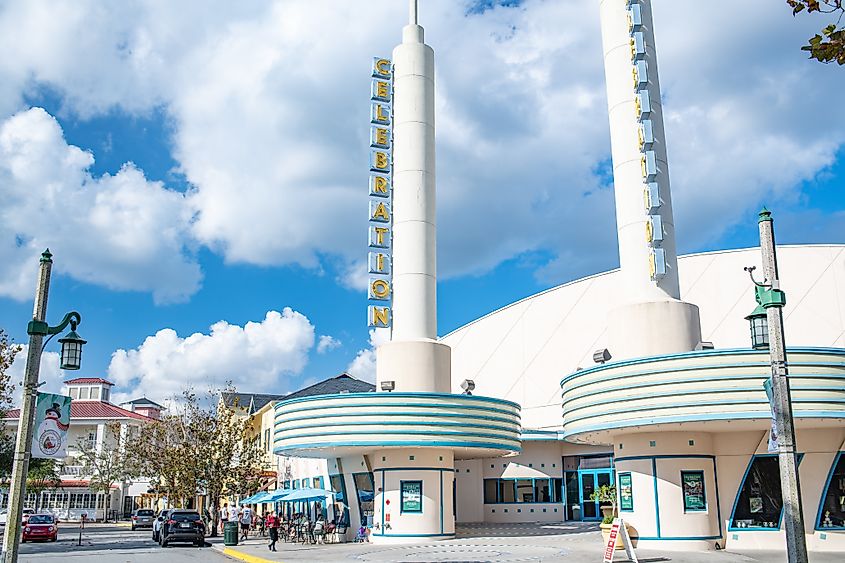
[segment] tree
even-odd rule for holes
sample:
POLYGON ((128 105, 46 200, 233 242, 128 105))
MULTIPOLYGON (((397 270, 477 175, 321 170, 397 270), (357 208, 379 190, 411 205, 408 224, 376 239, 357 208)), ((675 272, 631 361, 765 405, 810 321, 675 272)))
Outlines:
POLYGON ((7 482, 11 473, 14 453, 14 438, 6 432, 5 418, 12 404, 12 397, 15 387, 11 382, 8 372, 15 358, 17 353, 21 351, 21 347, 13 343, 4 330, 0 328, 0 482, 7 482))
POLYGON ((212 510, 211 536, 216 534, 218 524, 220 499, 226 494, 241 494, 254 491, 260 486, 263 453, 255 441, 249 438, 249 417, 239 417, 234 411, 216 400, 223 393, 234 393, 230 386, 221 391, 210 391, 202 398, 190 390, 184 391, 179 405, 174 412, 146 425, 130 447, 133 456, 140 461, 141 473, 150 479, 157 495, 167 495, 168 502, 184 506, 198 494, 205 493, 212 510))
MULTIPOLYGON (((139 465, 127 449, 129 427, 122 425, 118 422, 110 422, 105 425, 105 430, 102 442, 92 445, 87 439, 80 437, 76 445, 83 463, 83 472, 90 477, 89 488, 99 495, 102 494, 110 499, 111 489, 115 482, 123 483, 139 475, 139 465)), ((107 503, 104 502, 104 521, 106 518, 107 503)))
POLYGON ((33 458, 30 462, 26 482, 26 492, 36 494, 36 499, 35 508, 36 512, 43 507, 39 507, 38 502, 41 493, 48 489, 55 489, 61 487, 61 481, 56 460, 52 459, 33 458))
POLYGON ((617 501, 617 491, 615 485, 605 484, 607 485, 602 485, 591 493, 590 500, 601 503, 603 509, 608 504, 610 504, 610 510, 604 514, 602 522, 604 524, 611 524, 615 518, 617 501))
POLYGON ((845 27, 840 27, 840 23, 845 12, 845 7, 842 0, 786 0, 788 5, 792 7, 794 16, 805 11, 809 13, 817 12, 827 14, 838 14, 836 21, 824 27, 820 34, 816 34, 808 40, 808 44, 800 48, 810 53, 810 58, 825 63, 836 62, 840 65, 845 65, 845 27))

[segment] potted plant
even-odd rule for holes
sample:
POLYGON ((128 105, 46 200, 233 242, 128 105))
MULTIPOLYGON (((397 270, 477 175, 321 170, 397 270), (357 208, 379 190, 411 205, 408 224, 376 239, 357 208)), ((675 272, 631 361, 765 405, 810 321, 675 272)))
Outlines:
MULTIPOLYGON (((603 519, 600 525, 604 544, 608 543, 613 521, 616 515, 617 501, 617 490, 615 485, 602 485, 589 496, 592 501, 599 502, 603 515, 603 519)), ((623 541, 619 540, 616 545, 616 549, 624 549, 623 541)))

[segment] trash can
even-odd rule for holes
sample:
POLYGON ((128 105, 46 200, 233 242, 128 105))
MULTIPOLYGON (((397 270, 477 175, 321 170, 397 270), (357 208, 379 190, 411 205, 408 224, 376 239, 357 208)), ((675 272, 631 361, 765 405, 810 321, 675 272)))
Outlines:
POLYGON ((224 546, 234 546, 238 545, 238 522, 226 522, 224 528, 224 546))

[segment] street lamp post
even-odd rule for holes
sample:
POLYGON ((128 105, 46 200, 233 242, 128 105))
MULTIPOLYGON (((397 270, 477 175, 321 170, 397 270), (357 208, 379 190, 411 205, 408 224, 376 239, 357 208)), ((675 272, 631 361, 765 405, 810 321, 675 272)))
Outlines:
POLYGON ((45 344, 44 337, 48 335, 47 342, 70 325, 72 330, 60 340, 62 346, 61 369, 76 370, 80 367, 82 345, 86 343, 74 330, 81 321, 81 316, 76 312, 67 313, 61 323, 53 328, 45 322, 52 263, 52 256, 48 248, 41 256, 32 320, 28 323, 27 330, 29 340, 23 387, 23 398, 20 412, 9 494, 9 503, 3 543, 2 562, 7 563, 17 563, 19 544, 21 536, 22 512, 26 489, 26 481, 31 453, 35 410, 41 358, 45 344))
POLYGON ((755 348, 763 348, 760 306, 765 311, 771 366, 771 405, 773 417, 773 431, 775 435, 771 441, 777 448, 782 492, 788 563, 807 563, 808 559, 800 487, 797 470, 798 461, 796 450, 794 424, 784 336, 782 308, 785 304, 785 294, 780 288, 772 216, 765 207, 759 214, 758 221, 764 278, 762 283, 755 282, 753 275, 753 267, 746 268, 755 284, 758 307, 747 319, 751 321, 755 348), (762 338, 754 338, 756 334, 762 338))

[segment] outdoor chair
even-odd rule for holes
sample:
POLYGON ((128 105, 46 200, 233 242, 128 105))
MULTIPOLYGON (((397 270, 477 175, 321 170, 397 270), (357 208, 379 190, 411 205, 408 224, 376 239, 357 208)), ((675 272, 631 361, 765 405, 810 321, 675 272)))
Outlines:
POLYGON ((339 543, 345 541, 345 538, 348 527, 346 524, 338 524, 334 529, 332 535, 332 542, 339 543))

